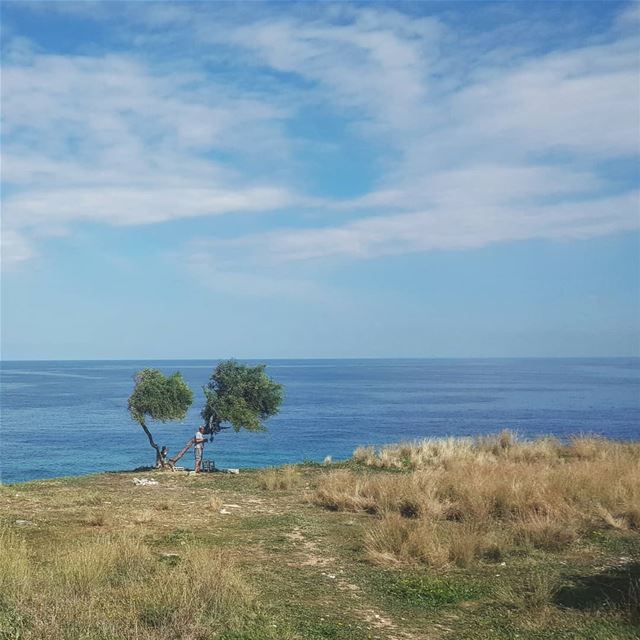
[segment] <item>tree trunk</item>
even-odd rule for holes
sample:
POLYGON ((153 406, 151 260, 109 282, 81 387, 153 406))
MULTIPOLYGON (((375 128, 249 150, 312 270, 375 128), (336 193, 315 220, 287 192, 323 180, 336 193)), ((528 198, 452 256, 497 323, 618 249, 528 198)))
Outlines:
POLYGON ((165 464, 160 453, 160 448, 155 442, 152 435, 143 420, 140 423, 145 433, 146 434, 151 445, 156 451, 156 460, 155 464, 157 468, 158 466, 164 469, 165 464))
POLYGON ((186 444, 180 452, 179 452, 167 462, 173 467, 178 460, 182 458, 193 445, 195 441, 195 438, 191 438, 186 444))

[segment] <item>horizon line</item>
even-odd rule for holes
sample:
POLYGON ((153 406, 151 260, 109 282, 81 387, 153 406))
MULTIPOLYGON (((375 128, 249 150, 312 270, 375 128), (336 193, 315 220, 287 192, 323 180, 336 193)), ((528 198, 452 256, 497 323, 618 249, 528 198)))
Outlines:
POLYGON ((560 355, 558 356, 359 356, 337 357, 328 356, 314 357, 227 357, 193 358, 187 357, 177 358, 158 358, 148 357, 134 358, 130 357, 124 358, 52 358, 0 359, 0 365, 6 363, 39 362, 178 362, 182 361, 201 362, 221 361, 226 360, 249 361, 261 360, 274 361, 353 361, 368 360, 372 361, 387 360, 405 360, 409 361, 422 360, 594 360, 598 359, 617 360, 629 359, 636 360, 640 359, 640 355, 590 355, 570 356, 560 355))

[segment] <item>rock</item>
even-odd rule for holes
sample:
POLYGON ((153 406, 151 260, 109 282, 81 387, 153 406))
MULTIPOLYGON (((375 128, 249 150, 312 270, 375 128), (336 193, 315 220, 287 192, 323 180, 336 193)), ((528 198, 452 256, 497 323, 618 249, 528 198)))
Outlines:
POLYGON ((26 526, 35 524, 32 521, 28 520, 17 519, 16 521, 15 519, 15 524, 21 526, 26 526))
POLYGON ((236 475, 240 473, 240 470, 236 468, 228 468, 230 469, 225 469, 225 472, 230 474, 234 474, 236 475))
POLYGON ((232 513, 224 508, 220 510, 219 513, 223 515, 229 515, 232 513))

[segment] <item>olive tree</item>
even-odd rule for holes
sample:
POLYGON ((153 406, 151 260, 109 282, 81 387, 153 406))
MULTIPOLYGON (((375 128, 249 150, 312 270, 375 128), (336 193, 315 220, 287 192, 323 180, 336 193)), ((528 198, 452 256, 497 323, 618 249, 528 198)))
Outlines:
MULTIPOLYGON (((205 403, 201 413, 205 427, 205 432, 212 437, 223 428, 231 427, 236 431, 243 429, 251 431, 265 431, 264 421, 278 413, 283 397, 282 385, 272 380, 265 372, 266 365, 251 366, 232 360, 220 362, 213 372, 208 383, 203 389, 205 396, 205 403)), ((179 453, 169 461, 174 465, 190 448, 194 442, 192 438, 179 453)))
POLYGON ((157 369, 147 368, 137 372, 134 376, 135 387, 128 401, 128 409, 132 419, 140 424, 156 454, 156 466, 164 467, 165 463, 161 455, 160 450, 146 424, 147 418, 161 422, 179 421, 184 419, 193 401, 193 393, 179 372, 167 377, 157 369))
MULTIPOLYGON (((282 385, 275 382, 265 373, 266 365, 261 364, 254 366, 239 363, 234 360, 227 360, 218 365, 212 373, 207 386, 203 388, 205 399, 204 406, 200 414, 205 424, 205 432, 212 437, 226 427, 233 427, 237 432, 244 428, 248 431, 265 431, 264 421, 279 412, 282 399, 282 385)), ((195 441, 192 437, 185 445, 168 463, 174 465, 193 445, 195 441)))
POLYGON ((209 383, 204 387, 205 403, 201 414, 208 432, 215 433, 227 422, 236 432, 242 429, 253 431, 265 431, 263 422, 278 413, 283 397, 282 385, 269 378, 265 372, 266 365, 251 366, 239 363, 233 359, 219 364, 211 375, 209 383))

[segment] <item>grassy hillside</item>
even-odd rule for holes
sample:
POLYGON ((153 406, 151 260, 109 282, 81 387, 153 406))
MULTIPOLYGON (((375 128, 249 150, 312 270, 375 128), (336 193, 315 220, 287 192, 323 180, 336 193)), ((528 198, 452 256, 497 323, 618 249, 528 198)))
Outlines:
POLYGON ((580 437, 565 445, 550 439, 519 443, 509 432, 477 440, 454 439, 357 450, 349 462, 331 465, 304 465, 230 475, 159 472, 120 473, 0 486, 0 638, 5 639, 246 639, 337 639, 638 638, 640 633, 640 445, 580 437), (157 479, 157 486, 136 486, 133 477, 157 479))

